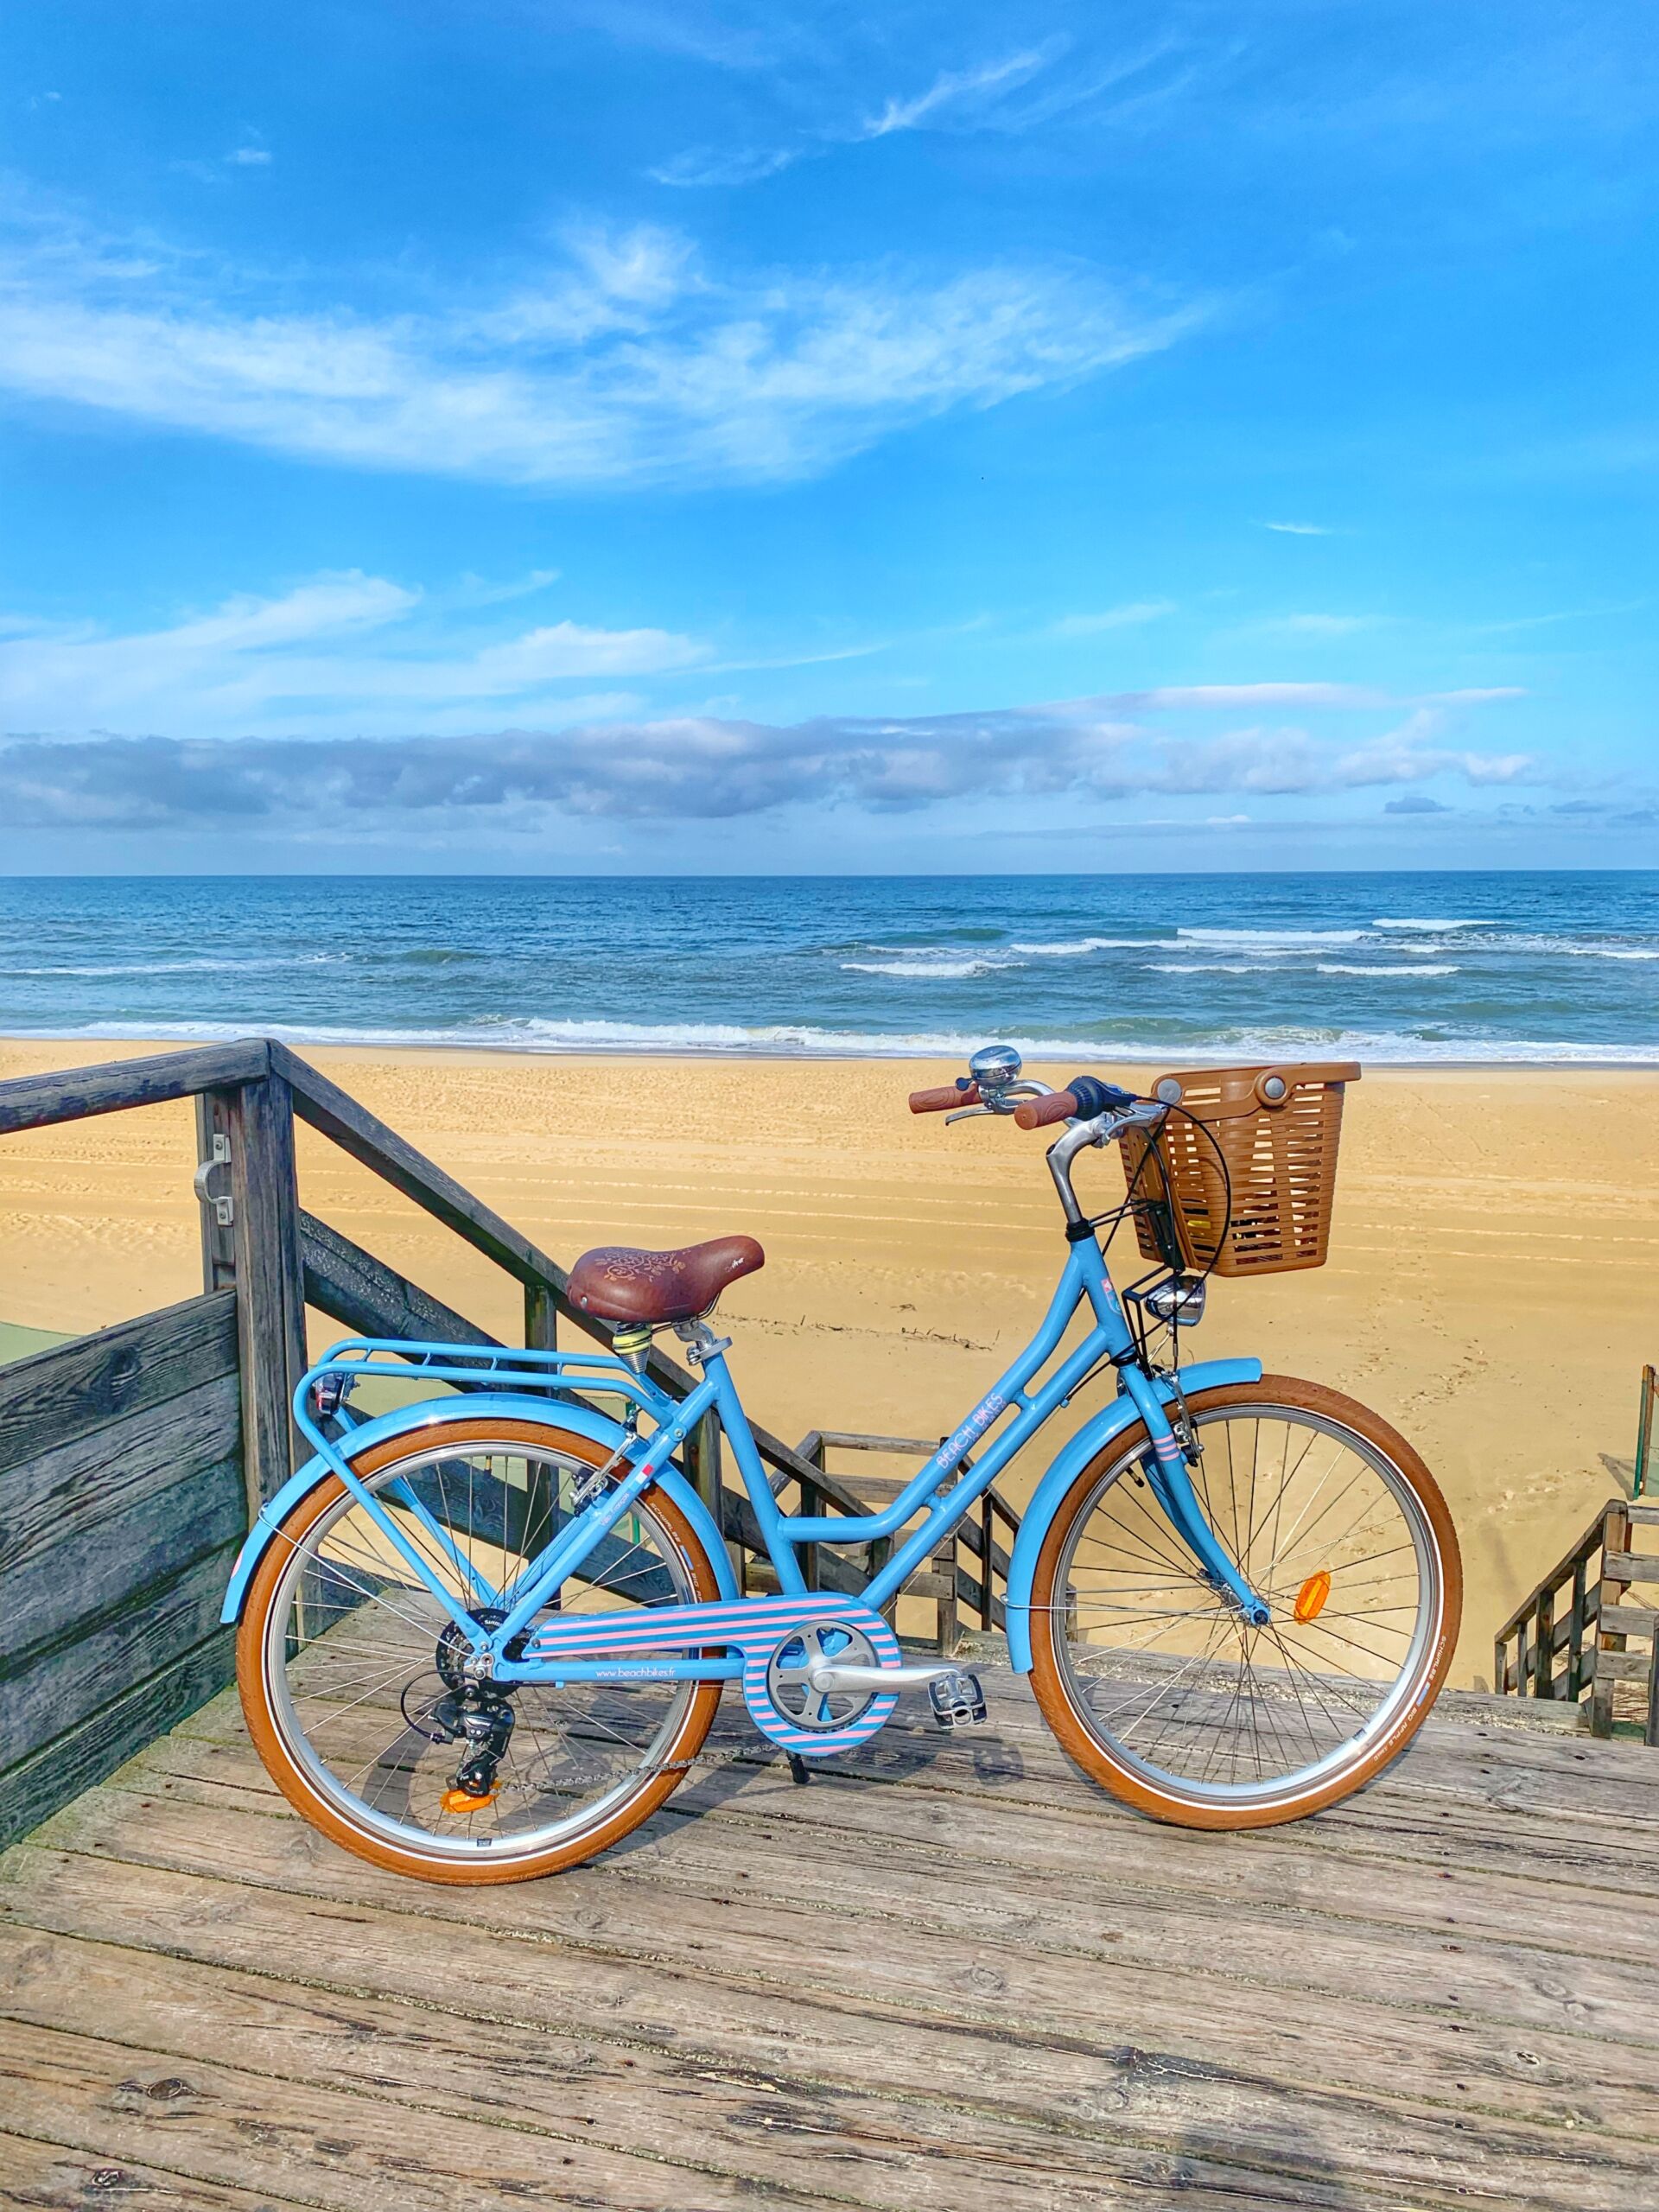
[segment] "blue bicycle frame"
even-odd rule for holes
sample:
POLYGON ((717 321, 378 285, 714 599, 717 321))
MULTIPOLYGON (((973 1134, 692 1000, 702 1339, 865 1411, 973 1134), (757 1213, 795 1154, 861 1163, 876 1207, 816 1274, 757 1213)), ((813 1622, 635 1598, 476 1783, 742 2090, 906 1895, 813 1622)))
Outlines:
MULTIPOLYGON (((1096 1236, 1086 1228, 1069 1243, 1063 1272, 1041 1325, 1008 1370, 886 1508, 863 1516, 813 1516, 780 1512, 723 1353, 716 1344, 705 1351, 702 1380, 677 1402, 623 1359, 607 1356, 346 1339, 308 1373, 295 1395, 296 1422, 410 1570, 500 1681, 729 1678, 741 1673, 742 1658, 714 1651, 685 1657, 509 1659, 508 1649, 672 1463, 686 1440, 711 1413, 728 1440, 784 1598, 807 1594, 798 1553, 802 1545, 861 1543, 893 1535, 924 1506, 923 1518, 865 1586, 861 1602, 879 1612, 972 1508, 1000 1471, 1103 1362, 1109 1362, 1152 1443, 1143 1464, 1152 1494, 1213 1586, 1226 1593, 1248 1621, 1266 1623, 1270 1612, 1215 1536, 1202 1510, 1164 1402, 1168 1393, 1143 1366, 1096 1236), (656 1424, 647 1436, 620 1429, 608 1487, 585 1504, 504 1592, 493 1589, 410 1486, 399 1481, 377 1495, 365 1484, 315 1414, 314 1387, 325 1377, 359 1377, 365 1373, 505 1386, 572 1404, 594 1395, 618 1395, 656 1424), (448 1586, 386 1507, 410 1515, 455 1573, 470 1604, 448 1586), (1047 1377, 1040 1381, 1077 1311, 1087 1303, 1093 1325, 1047 1377), (505 1617, 486 1630, 477 1613, 505 1608, 505 1617), (961 1463, 982 1441, 981 1454, 969 1467, 961 1463)), ((736 1624, 757 1599, 734 1599, 723 1610, 736 1624)))

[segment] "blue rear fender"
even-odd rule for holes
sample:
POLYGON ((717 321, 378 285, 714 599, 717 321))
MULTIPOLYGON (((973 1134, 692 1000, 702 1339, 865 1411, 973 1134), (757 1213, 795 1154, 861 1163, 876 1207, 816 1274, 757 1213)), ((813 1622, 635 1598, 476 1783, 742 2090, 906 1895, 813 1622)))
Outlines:
MULTIPOLYGON (((1046 1471, 1023 1514, 1009 1569, 1007 1594, 1007 1630, 1011 1662, 1018 1672, 1031 1669, 1030 1606, 1038 1556, 1056 1511, 1082 1471, 1140 1417, 1129 1397, 1121 1395, 1079 1429, 1046 1471)), ((1224 1385, 1243 1385, 1260 1382, 1263 1371, 1260 1359, 1246 1358, 1195 1363, 1183 1369, 1180 1380, 1183 1392, 1189 1395, 1224 1385)), ((1169 1384, 1160 1385, 1160 1395, 1168 1403, 1175 1395, 1169 1384)))
MULTIPOLYGON (((625 1432, 618 1423, 578 1402, 542 1395, 479 1392, 413 1404, 364 1423, 350 1434, 351 1457, 388 1439, 472 1419, 514 1419, 575 1432, 612 1452, 624 1441, 625 1432)), ((331 1473, 327 1462, 318 1454, 300 1469, 263 1509, 245 1540, 230 1580, 220 1618, 226 1624, 238 1622, 249 1583, 276 1529, 297 1503, 331 1473)), ((677 1468, 671 1465, 659 1473, 653 1486, 669 1497, 692 1526, 715 1572, 722 1598, 736 1599, 740 1594, 727 1548, 703 1501, 677 1468)))

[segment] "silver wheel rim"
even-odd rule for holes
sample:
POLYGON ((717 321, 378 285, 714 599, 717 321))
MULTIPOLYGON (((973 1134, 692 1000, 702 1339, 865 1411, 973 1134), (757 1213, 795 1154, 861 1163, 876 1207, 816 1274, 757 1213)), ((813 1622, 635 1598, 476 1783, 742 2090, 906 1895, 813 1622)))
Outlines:
MULTIPOLYGON (((439 1802, 465 1753, 464 1745, 429 1740, 447 1687, 437 1661, 448 1614, 395 1554, 351 1493, 343 1494, 292 1548, 267 1613, 264 1661, 270 1711, 286 1752, 317 1796, 356 1829, 384 1843, 442 1860, 505 1863, 540 1855, 590 1833, 664 1768, 697 1686, 677 1682, 515 1686, 510 1694, 515 1720, 500 1766, 500 1794, 481 1811, 446 1813, 439 1802)), ((441 1503, 456 1551, 499 1592, 524 1555, 523 1529, 538 1551, 568 1513, 571 1490, 593 1471, 588 1461, 545 1447, 466 1440, 412 1453, 362 1479, 375 1495, 410 1480, 430 1510, 441 1503)), ((644 1503, 621 1521, 587 1580, 569 1582, 560 1594, 566 1614, 695 1601, 696 1593, 680 1548, 644 1503)), ((436 1567, 433 1541, 408 1512, 397 1511, 398 1526, 436 1567)), ((461 1579, 453 1561, 443 1569, 454 1587, 461 1579)))
POLYGON ((1269 1627, 1254 1630, 1202 1580, 1198 1564, 1157 1506, 1141 1465, 1144 1445, 1123 1452, 1096 1481, 1072 1524, 1058 1563, 1052 1594, 1053 1646, 1076 1716, 1116 1764, 1157 1790, 1196 1803, 1243 1809, 1295 1802, 1366 1761, 1420 1692, 1440 1625, 1445 1595, 1438 1542, 1413 1486, 1385 1452, 1340 1421, 1296 1406, 1265 1404, 1200 1412, 1195 1422, 1205 1451, 1195 1485, 1219 1539, 1274 1609, 1269 1627), (1316 1608, 1306 1622, 1296 1617, 1299 1601, 1316 1608), (1320 1596, 1317 1577, 1329 1573, 1329 1595, 1320 1596))

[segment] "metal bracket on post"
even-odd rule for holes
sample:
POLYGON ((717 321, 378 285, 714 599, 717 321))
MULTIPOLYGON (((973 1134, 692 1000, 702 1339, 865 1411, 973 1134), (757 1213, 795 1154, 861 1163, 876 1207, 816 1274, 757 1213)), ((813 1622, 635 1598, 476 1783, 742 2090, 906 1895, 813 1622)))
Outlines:
POLYGON ((209 1188, 210 1181, 218 1168, 229 1169, 232 1151, 228 1135, 216 1131, 211 1136, 211 1151, 198 1166, 194 1178, 195 1197, 203 1206, 211 1209, 214 1224, 220 1228, 230 1228, 235 1221, 234 1198, 228 1191, 215 1193, 209 1188))

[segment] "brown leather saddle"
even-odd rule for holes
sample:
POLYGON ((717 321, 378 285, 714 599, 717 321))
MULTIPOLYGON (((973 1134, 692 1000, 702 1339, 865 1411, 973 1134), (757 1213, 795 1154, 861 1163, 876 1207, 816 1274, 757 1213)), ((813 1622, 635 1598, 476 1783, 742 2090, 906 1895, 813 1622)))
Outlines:
POLYGON ((764 1267, 765 1250, 754 1238, 738 1235, 716 1238, 690 1247, 660 1252, 629 1248, 599 1248, 582 1255, 569 1274, 568 1292, 573 1304, 594 1317, 609 1322, 665 1323, 690 1319, 707 1312, 730 1283, 764 1267))

